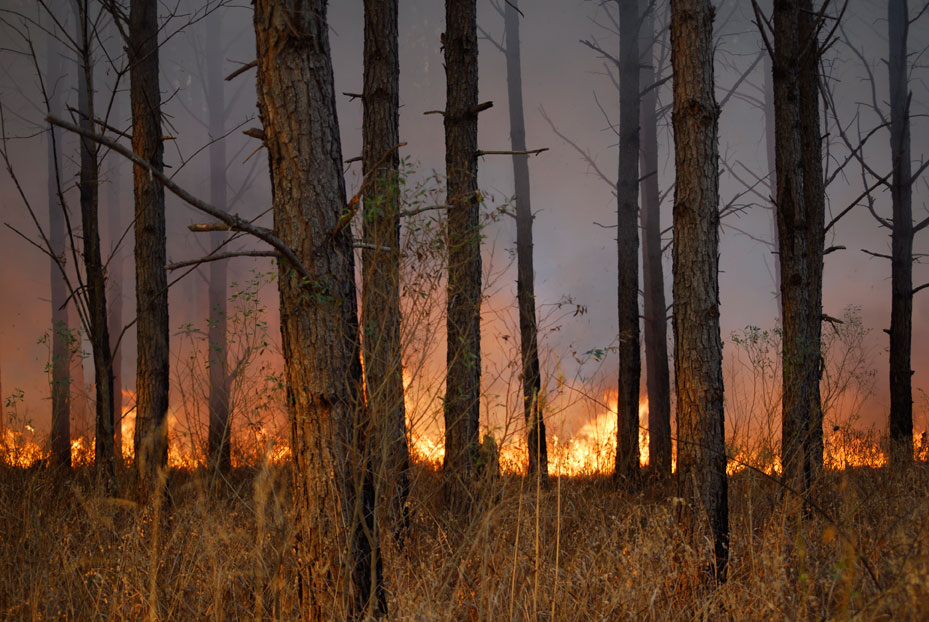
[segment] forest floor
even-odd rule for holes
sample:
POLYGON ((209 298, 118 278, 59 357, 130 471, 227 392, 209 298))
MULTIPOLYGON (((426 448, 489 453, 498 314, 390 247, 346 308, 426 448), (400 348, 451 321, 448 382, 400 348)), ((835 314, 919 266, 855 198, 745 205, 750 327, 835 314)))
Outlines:
MULTIPOLYGON (((384 557, 390 620, 929 620, 929 464, 919 463, 907 471, 867 468, 827 471, 817 485, 812 508, 802 512, 773 478, 747 469, 729 478, 731 561, 726 584, 708 580, 706 535, 686 536, 679 526, 680 503, 671 487, 647 484, 637 493, 619 491, 607 477, 555 478, 544 488, 527 478, 505 475, 485 484, 479 512, 465 525, 449 522, 441 505, 439 474, 427 467, 418 465, 411 500, 413 522, 402 548, 390 543, 384 557)), ((294 619, 297 594, 293 578, 291 476, 285 465, 237 469, 230 480, 212 484, 203 471, 171 471, 166 501, 144 505, 94 494, 88 466, 65 476, 40 468, 26 469, 2 465, 0 469, 0 620, 140 620, 153 613, 161 620, 209 620, 294 619)), ((121 473, 121 485, 129 486, 128 473, 121 473)))

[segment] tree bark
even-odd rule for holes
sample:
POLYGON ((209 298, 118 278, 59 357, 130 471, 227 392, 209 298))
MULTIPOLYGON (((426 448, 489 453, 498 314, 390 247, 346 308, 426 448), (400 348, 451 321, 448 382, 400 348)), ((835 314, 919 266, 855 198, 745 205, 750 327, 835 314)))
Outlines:
POLYGON ((912 185, 907 48, 908 30, 908 0, 889 0, 888 4, 890 115, 890 137, 893 171, 891 181, 892 213, 892 288, 890 342, 890 384, 891 402, 890 417, 891 461, 899 466, 913 461, 913 414, 911 357, 913 292, 912 274, 914 229, 912 219, 912 185))
MULTIPOLYGON (((227 260, 209 262, 208 308, 209 388, 208 463, 219 473, 225 475, 231 471, 231 446, 230 379, 228 371, 227 318, 227 260)), ((227 210, 227 164, 225 134, 226 106, 224 91, 225 82, 222 70, 222 14, 218 13, 209 17, 206 38, 206 81, 205 90, 210 141, 209 154, 211 204, 218 209, 227 210)), ((211 248, 219 248, 226 235, 222 232, 211 232, 210 237, 211 248)))
POLYGON ((619 0, 620 47, 619 54, 619 91, 620 107, 617 194, 618 294, 619 360, 617 445, 614 474, 617 480, 633 481, 639 472, 638 413, 641 368, 638 293, 638 244, 640 69, 639 35, 640 17, 638 0, 619 0))
MULTIPOLYGON (((528 155, 515 153, 512 157, 514 178, 517 239, 517 298, 520 332, 524 421, 526 425, 529 462, 528 473, 532 476, 538 475, 544 482, 548 477, 547 443, 544 416, 540 399, 541 385, 536 307, 534 288, 533 233, 528 155)), ((507 80, 511 144, 511 150, 518 152, 526 150, 525 128, 521 70, 518 1, 506 2, 504 15, 505 27, 507 80)))
MULTIPOLYGON (((166 417, 168 405, 169 357, 168 293, 166 271, 166 239, 164 191, 162 185, 140 166, 134 165, 136 292, 137 318, 137 349, 135 453, 138 482, 143 497, 153 492, 158 470, 167 464, 167 440, 166 417)), ((157 0, 132 0, 130 8, 128 52, 130 67, 130 94, 133 126, 132 143, 134 153, 148 161, 159 171, 163 170, 163 152, 159 77, 157 0)))
MULTIPOLYGON (((371 444, 367 451, 375 476, 377 495, 386 499, 393 523, 402 531, 408 522, 406 503, 409 493, 409 453, 407 441, 402 366, 400 292, 399 154, 395 148, 399 141, 399 81, 398 0, 365 0, 363 116, 363 147, 362 162, 364 179, 373 178, 364 199, 363 238, 368 245, 362 251, 362 315, 364 359, 371 444)), ((376 533, 375 546, 380 541, 376 533)))
POLYGON ((814 471, 822 465, 822 417, 819 393, 821 366, 820 339, 822 286, 824 199, 818 109, 818 46, 811 43, 811 6, 804 0, 777 0, 774 4, 774 50, 773 69, 776 145, 778 241, 780 269, 783 331, 782 373, 782 461, 784 479, 803 491, 810 485, 814 471))
MULTIPOLYGON (((95 462, 98 480, 108 493, 115 493, 115 456, 113 436, 113 377, 106 302, 106 284, 101 254, 98 213, 99 185, 98 146, 89 139, 81 139, 81 165, 79 186, 88 316, 87 330, 93 356, 96 389, 95 462)), ((78 2, 78 15, 80 69, 78 83, 80 125, 83 130, 93 131, 94 108, 93 103, 93 63, 91 55, 92 25, 86 2, 78 2)))
POLYGON ((654 7, 641 0, 642 24, 639 31, 641 67, 640 88, 649 89, 641 98, 640 141, 642 251, 644 300, 643 305, 647 392, 648 396, 649 464, 651 472, 664 476, 671 476, 672 456, 670 413, 670 386, 667 335, 667 311, 665 299, 660 216, 660 197, 658 181, 657 88, 652 88, 656 80, 653 49, 654 31, 654 7))
MULTIPOLYGON (((718 186, 718 107, 714 97, 713 42, 713 9, 709 0, 671 0, 671 32, 674 100, 672 118, 675 141, 676 186, 675 190, 673 264, 674 297, 675 375, 677 394, 678 448, 677 470, 681 496, 694 509, 703 508, 713 535, 716 579, 725 581, 728 558, 729 535, 723 400, 722 351, 719 323, 718 250, 719 235, 718 186)), ((690 519, 692 528, 697 524, 692 509, 690 519)))
POLYGON ((374 533, 373 497, 363 455, 365 411, 354 276, 354 252, 350 228, 339 225, 346 207, 339 129, 336 114, 325 0, 304 2, 256 0, 254 15, 258 65, 258 104, 268 154, 276 235, 294 252, 314 278, 304 278, 283 259, 279 264, 281 330, 294 461, 295 549, 301 614, 305 620, 353 619, 386 610, 378 550, 363 533, 374 533))
MULTIPOLYGON (((50 259, 51 339, 51 399, 52 411, 50 439, 51 443, 50 462, 70 469, 71 463, 70 387, 71 379, 69 368, 72 348, 72 336, 70 330, 66 305, 68 297, 67 285, 58 263, 50 259)), ((47 148, 48 177, 47 182, 50 251, 58 258, 64 258, 66 251, 66 232, 63 207, 59 197, 58 186, 61 174, 60 139, 60 129, 50 124, 47 148)), ((49 114, 60 117, 62 87, 59 81, 63 73, 61 47, 52 31, 47 36, 47 60, 45 81, 49 90, 49 114)))
POLYGON ((444 404, 445 436, 445 453, 443 470, 449 504, 458 511, 468 507, 478 452, 479 403, 481 370, 480 329, 481 285, 481 244, 479 219, 480 197, 477 186, 478 47, 476 25, 476 0, 446 0, 446 30, 444 34, 444 52, 447 81, 447 100, 444 120, 445 130, 448 219, 447 228, 448 262, 447 307, 447 359, 446 396, 444 404))

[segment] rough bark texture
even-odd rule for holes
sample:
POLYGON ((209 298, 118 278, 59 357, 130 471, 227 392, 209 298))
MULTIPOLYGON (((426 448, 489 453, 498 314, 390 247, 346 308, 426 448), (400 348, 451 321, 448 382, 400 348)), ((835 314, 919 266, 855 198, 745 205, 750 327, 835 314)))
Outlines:
MULTIPOLYGON (((541 383, 538 347, 537 317, 534 289, 533 234, 528 155, 512 155, 513 164, 517 237, 517 298, 520 332, 524 420, 526 425, 529 462, 528 471, 531 476, 539 475, 543 481, 548 479, 548 465, 545 423, 540 400, 541 383)), ((521 69, 518 2, 513 0, 505 5, 505 31, 507 80, 511 145, 512 151, 526 151, 526 144, 521 69)))
MULTIPOLYGON (((162 185, 137 164, 134 169, 137 348, 135 453, 137 474, 142 495, 150 493, 155 483, 157 470, 167 463, 167 441, 166 416, 168 405, 169 351, 168 296, 166 269, 164 191, 162 185)), ((132 0, 130 7, 128 53, 130 65, 130 94, 133 126, 132 143, 134 153, 148 161, 158 170, 163 169, 163 153, 159 81, 157 0, 132 0)))
POLYGON ((283 260, 279 265, 281 331, 294 460, 295 544, 300 606, 304 620, 349 619, 386 610, 377 548, 362 532, 373 533, 373 497, 362 454, 365 415, 354 275, 354 256, 350 228, 338 225, 346 209, 341 150, 334 95, 325 2, 257 0, 254 13, 258 66, 258 103, 268 153, 276 234, 291 248, 312 276, 306 279, 283 260))
POLYGON ((380 497, 385 499, 395 525, 402 529, 407 523, 406 501, 409 494, 409 452, 407 443, 400 335, 400 234, 399 211, 399 153, 394 149, 380 167, 375 168, 385 155, 399 143, 399 87, 398 0, 365 0, 363 115, 363 175, 373 177, 364 199, 363 237, 370 246, 362 250, 363 274, 362 315, 364 359, 371 444, 367 451, 376 477, 377 506, 381 507, 380 497))
POLYGON ((638 0, 619 0, 620 45, 619 56, 619 95, 620 101, 619 146, 617 188, 618 300, 619 356, 617 445, 614 475, 619 480, 634 480, 639 471, 638 412, 641 367, 638 292, 638 212, 639 176, 640 59, 638 34, 640 22, 638 0))
POLYGON ((819 389, 821 370, 820 336, 822 296, 824 201, 818 107, 818 46, 812 42, 811 5, 805 0, 779 0, 774 3, 775 56, 773 64, 776 145, 778 238, 783 326, 782 377, 782 459, 784 479, 803 491, 810 485, 814 472, 822 466, 822 418, 819 389))
POLYGON ((912 274, 914 228, 912 218, 912 185, 907 48, 908 30, 908 11, 907 0, 888 0, 889 54, 889 77, 891 116, 890 138, 893 169, 891 184, 892 210, 892 287, 890 342, 890 387, 891 399, 890 422, 891 458, 895 464, 905 464, 913 460, 913 411, 911 358, 913 293, 912 274))
MULTIPOLYGON (((228 474, 231 469, 230 421, 230 379, 227 366, 228 349, 227 344, 227 260, 209 262, 208 299, 209 394, 208 460, 211 467, 222 474, 228 474)), ((222 34, 222 15, 218 13, 209 18, 210 22, 206 30, 206 82, 205 89, 209 134, 212 141, 209 150, 211 204, 218 209, 227 210, 226 189, 227 185, 226 172, 227 165, 225 133, 226 104, 224 94, 222 34)), ((213 231, 210 235, 211 248, 219 248, 226 234, 213 231)))
MULTIPOLYGON (((98 146, 90 140, 81 139, 81 164, 79 185, 88 323, 87 329, 93 357, 96 391, 95 459, 98 481, 110 493, 115 492, 115 457, 113 433, 113 376, 106 301, 106 284, 101 254, 98 213, 99 183, 98 146)), ((93 62, 91 56, 92 24, 86 3, 79 3, 78 22, 81 59, 78 91, 81 129, 93 131, 94 108, 93 103, 93 62)))
POLYGON ((657 89, 653 88, 656 78, 653 49, 654 37, 654 7, 645 0, 640 0, 643 16, 639 34, 641 66, 640 87, 649 90, 641 96, 640 130, 641 210, 643 277, 644 300, 643 304, 649 439, 649 467, 653 473, 664 476, 671 476, 672 454, 670 410, 670 383, 667 335, 667 316, 663 274, 660 214, 660 197, 657 172, 658 167, 657 112, 657 89))
POLYGON ((446 30, 444 34, 444 49, 447 83, 447 101, 444 121, 445 129, 448 218, 447 353, 446 398, 444 404, 445 438, 444 476, 449 504, 459 509, 468 506, 478 451, 479 404, 481 369, 480 333, 481 279, 481 245, 479 219, 480 197, 477 188, 477 154, 478 48, 476 26, 476 0, 446 0, 446 30))
MULTIPOLYGON (((676 184, 674 206, 674 240, 673 251, 675 370, 677 396, 678 452, 677 471, 681 497, 695 509, 702 508, 713 533, 716 579, 725 580, 729 543, 728 512, 723 400, 722 351, 719 323, 718 252, 718 109, 714 94, 713 49, 713 9, 709 0, 671 0, 671 32, 674 100, 672 118, 675 141, 676 184)), ((699 523, 691 510, 691 529, 699 523)))
MULTIPOLYGON (((71 467, 70 435, 70 376, 71 338, 66 303, 68 296, 67 286, 58 263, 50 259, 51 342, 51 404, 52 410, 50 438, 51 446, 50 461, 58 466, 71 467)), ((47 151, 48 176, 47 187, 50 251, 58 258, 64 258, 66 250, 66 234, 63 207, 59 195, 59 181, 61 173, 60 140, 60 129, 52 124, 49 128, 47 151)), ((48 33, 47 38, 47 60, 45 82, 49 91, 49 115, 60 116, 61 99, 64 89, 59 81, 64 72, 61 61, 62 52, 54 34, 48 33)))

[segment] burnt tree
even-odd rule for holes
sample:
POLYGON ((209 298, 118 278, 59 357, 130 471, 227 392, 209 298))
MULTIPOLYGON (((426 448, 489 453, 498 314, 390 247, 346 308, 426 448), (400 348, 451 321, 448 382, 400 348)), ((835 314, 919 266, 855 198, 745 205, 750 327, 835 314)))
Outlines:
MULTIPOLYGON (((223 260, 209 262, 208 287, 208 314, 209 386, 208 462, 218 473, 227 474, 231 469, 230 378, 227 365, 228 350, 227 337, 227 280, 228 262, 223 260)), ((216 12, 208 17, 206 26, 206 71, 204 89, 206 101, 208 131, 211 142, 209 147, 210 199, 213 206, 222 210, 227 210, 227 165, 225 133, 226 110, 225 83, 222 73, 223 52, 222 43, 222 13, 216 12)), ((221 232, 210 232, 211 248, 219 248, 223 243, 225 234, 221 232)))
POLYGON ((517 269, 517 301, 519 317, 524 419, 526 425, 529 462, 528 471, 530 475, 538 475, 543 481, 548 479, 548 466, 547 445, 544 416, 540 399, 541 381, 538 347, 538 336, 534 281, 533 240, 529 166, 526 152, 526 136, 522 87, 518 1, 505 2, 504 13, 505 45, 511 148, 515 152, 512 156, 515 197, 517 269))
POLYGON ((368 455, 375 473, 378 495, 385 496, 393 518, 403 525, 406 521, 405 505, 409 492, 409 452, 407 442, 402 366, 400 292, 400 233, 399 214, 400 200, 399 155, 396 148, 399 143, 399 81, 398 0, 364 0, 364 21, 363 151, 362 155, 363 177, 370 180, 364 198, 362 268, 362 339, 368 404, 370 444, 368 455))
POLYGON ((640 216, 642 232, 643 312, 643 331, 648 402, 649 468, 653 473, 670 477, 672 452, 670 414, 670 383, 667 335, 667 310, 665 297, 660 215, 661 198, 658 181, 658 105, 654 45, 655 40, 654 3, 640 0, 642 19, 639 33, 641 69, 640 82, 641 95, 640 130, 641 211, 640 216))
POLYGON ((774 95, 777 193, 776 202, 783 331, 782 372, 782 461, 785 479, 803 491, 810 485, 814 474, 822 466, 822 415, 819 387, 822 367, 821 360, 822 283, 825 200, 818 104, 818 61, 820 52, 815 31, 816 16, 809 0, 777 0, 773 8, 773 49, 772 70, 774 95))
POLYGON ((446 0, 446 28, 443 39, 446 72, 447 98, 444 120, 446 149, 448 278, 447 289, 447 357, 446 394, 444 403, 445 451, 443 470, 449 504, 460 509, 470 505, 470 488, 477 460, 481 366, 480 333, 481 283, 481 244, 479 218, 480 196, 477 187, 478 48, 476 22, 476 0, 446 0))
MULTIPOLYGON (((113 374, 106 301, 106 283, 101 251, 98 213, 99 191, 99 147, 95 142, 82 137, 81 146, 79 184, 86 296, 86 316, 84 320, 91 346, 94 366, 96 391, 95 460, 98 482, 110 493, 115 492, 115 465, 113 405, 113 374)), ((78 86, 79 126, 86 131, 93 131, 94 107, 92 40, 94 36, 93 25, 86 1, 77 2, 79 67, 78 86)))
MULTIPOLYGON (((51 347, 51 404, 50 461, 56 465, 71 467, 70 385, 71 381, 69 368, 72 348, 66 303, 68 299, 68 285, 56 259, 51 258, 50 265, 51 347)), ((61 174, 61 131, 52 124, 49 128, 47 148, 47 164, 48 168, 47 191, 49 226, 48 240, 51 253, 54 257, 64 259, 66 250, 66 231, 64 207, 59 195, 59 181, 61 174)), ((48 86, 48 100, 49 114, 60 115, 64 90, 61 80, 64 69, 62 65, 62 50, 52 29, 46 35, 47 46, 46 73, 44 81, 48 86)))
POLYGON ((729 552, 728 507, 724 429, 722 351, 719 323, 718 247, 719 240, 718 108, 714 94, 713 41, 713 8, 709 0, 671 0, 671 31, 673 79, 673 105, 672 120, 674 132, 676 183, 674 202, 673 280, 674 288, 674 355, 677 398, 678 446, 677 474, 681 496, 690 506, 690 523, 693 530, 697 523, 695 512, 703 510, 712 532, 716 580, 725 581, 729 552))
POLYGON ((892 461, 897 464, 905 464, 913 460, 913 422, 912 371, 911 367, 913 290, 912 277, 914 226, 912 212, 912 188, 913 184, 909 109, 910 97, 908 73, 907 46, 909 25, 907 0, 889 0, 887 5, 889 42, 890 142, 893 167, 890 186, 892 203, 891 265, 890 384, 891 406, 889 423, 892 461))
POLYGON ((617 207, 618 310, 619 352, 617 446, 614 475, 619 480, 631 481, 636 478, 639 470, 638 413, 641 368, 638 293, 638 248, 639 244, 638 221, 639 178, 640 66, 639 34, 640 16, 638 0, 618 0, 619 14, 619 105, 620 109, 618 174, 616 187, 617 207))
MULTIPOLYGON (((166 274, 165 219, 165 203, 163 185, 143 167, 136 164, 133 170, 134 183, 137 341, 135 456, 138 481, 143 496, 153 490, 158 470, 167 464, 167 441, 166 418, 168 403, 169 357, 168 291, 166 274)), ((132 118, 132 151, 159 171, 163 171, 163 149, 161 125, 161 98, 159 84, 157 0, 131 0, 127 48, 130 71, 130 94, 132 118)))
POLYGON ((254 14, 258 67, 257 83, 258 103, 270 171, 275 234, 302 264, 301 271, 290 260, 280 259, 278 273, 282 340, 294 462, 293 476, 296 529, 295 548, 301 614, 305 620, 344 619, 371 616, 386 609, 377 548, 364 533, 373 534, 371 491, 362 453, 365 412, 354 274, 354 255, 351 231, 346 225, 346 204, 339 130, 336 113, 325 1, 256 0, 254 14))

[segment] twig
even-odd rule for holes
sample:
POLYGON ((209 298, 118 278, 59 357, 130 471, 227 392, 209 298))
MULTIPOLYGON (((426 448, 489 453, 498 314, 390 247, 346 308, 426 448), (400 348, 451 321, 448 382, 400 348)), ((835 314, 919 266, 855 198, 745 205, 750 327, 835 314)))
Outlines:
POLYGON ((257 67, 259 61, 256 59, 242 66, 231 73, 225 77, 225 81, 230 81, 252 68, 257 67))
POLYGON ((183 261, 166 265, 164 269, 171 271, 191 266, 238 257, 271 257, 280 258, 281 254, 275 251, 232 251, 234 252, 219 253, 207 256, 197 259, 183 261))
POLYGON ((550 149, 548 148, 539 148, 541 149, 527 150, 518 150, 514 151, 508 150, 488 150, 490 151, 478 150, 475 156, 480 157, 488 155, 537 155, 550 149))

